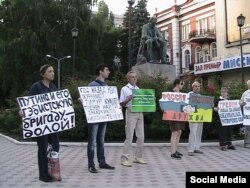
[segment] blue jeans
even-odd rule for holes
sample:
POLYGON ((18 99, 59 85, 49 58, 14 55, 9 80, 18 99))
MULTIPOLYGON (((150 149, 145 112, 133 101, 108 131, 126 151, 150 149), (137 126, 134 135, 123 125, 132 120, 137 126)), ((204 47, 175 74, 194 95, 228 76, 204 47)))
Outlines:
POLYGON ((89 167, 93 167, 95 166, 94 162, 94 158, 95 148, 97 144, 97 158, 100 166, 106 163, 104 153, 104 141, 106 130, 106 123, 96 123, 94 124, 88 124, 88 147, 87 151, 88 159, 88 165, 89 167))

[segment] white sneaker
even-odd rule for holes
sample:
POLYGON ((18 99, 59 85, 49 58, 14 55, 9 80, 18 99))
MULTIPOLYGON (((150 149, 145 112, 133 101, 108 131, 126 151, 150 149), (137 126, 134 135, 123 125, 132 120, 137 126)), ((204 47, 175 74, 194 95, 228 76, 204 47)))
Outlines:
POLYGON ((131 167, 132 165, 129 161, 125 160, 127 161, 123 161, 122 160, 121 165, 128 167, 131 167))
POLYGON ((140 158, 137 158, 132 162, 142 164, 147 164, 147 163, 144 159, 140 158))

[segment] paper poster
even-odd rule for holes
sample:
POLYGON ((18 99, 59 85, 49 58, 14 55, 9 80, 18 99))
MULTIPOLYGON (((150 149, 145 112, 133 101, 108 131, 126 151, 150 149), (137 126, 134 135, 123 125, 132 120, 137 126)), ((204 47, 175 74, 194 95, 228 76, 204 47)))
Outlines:
POLYGON ((135 89, 133 90, 133 94, 132 105, 131 112, 155 112, 156 110, 155 94, 155 90, 151 89, 135 89))
POLYGON ((223 101, 219 101, 218 106, 218 112, 220 119, 222 125, 224 126, 228 126, 232 125, 241 124, 243 123, 243 117, 240 105, 239 104, 239 100, 221 100, 223 101))
POLYGON ((117 87, 113 86, 89 86, 87 87, 78 87, 78 90, 81 98, 83 102, 83 106, 85 113, 88 124, 89 123, 107 122, 110 121, 121 120, 123 119, 123 115, 121 107, 119 101, 118 96, 117 87))
POLYGON ((37 137, 45 135, 70 129, 75 127, 75 113, 73 107, 73 103, 69 92, 66 88, 65 90, 63 90, 42 94, 30 96, 18 97, 17 100, 19 106, 24 116, 22 119, 23 133, 23 137, 26 138, 37 137))

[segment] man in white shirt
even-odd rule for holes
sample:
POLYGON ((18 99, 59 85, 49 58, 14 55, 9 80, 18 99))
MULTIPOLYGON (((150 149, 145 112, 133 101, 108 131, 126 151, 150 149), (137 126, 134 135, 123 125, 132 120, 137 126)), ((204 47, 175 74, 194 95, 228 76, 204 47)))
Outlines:
POLYGON ((126 109, 125 116, 125 124, 126 122, 125 129, 126 139, 124 143, 124 147, 122 156, 121 157, 121 164, 124 166, 129 167, 133 166, 132 165, 131 161, 130 163, 132 151, 132 144, 134 132, 135 132, 137 138, 136 143, 136 145, 135 158, 133 162, 141 164, 147 164, 147 163, 142 157, 143 153, 144 135, 144 119, 143 114, 141 111, 140 113, 136 112, 131 112, 132 100, 133 96, 132 95, 132 90, 135 89, 139 89, 139 88, 136 84, 138 79, 137 74, 135 71, 129 71, 126 76, 128 80, 128 84, 121 89, 120 100, 120 105, 126 109))

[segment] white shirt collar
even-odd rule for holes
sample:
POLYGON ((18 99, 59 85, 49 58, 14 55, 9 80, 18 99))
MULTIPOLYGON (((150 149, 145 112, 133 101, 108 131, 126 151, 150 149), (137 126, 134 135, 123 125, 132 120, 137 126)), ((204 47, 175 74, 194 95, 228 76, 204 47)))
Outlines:
POLYGON ((127 87, 131 89, 136 89, 138 87, 136 85, 134 86, 129 83, 128 82, 127 87))

